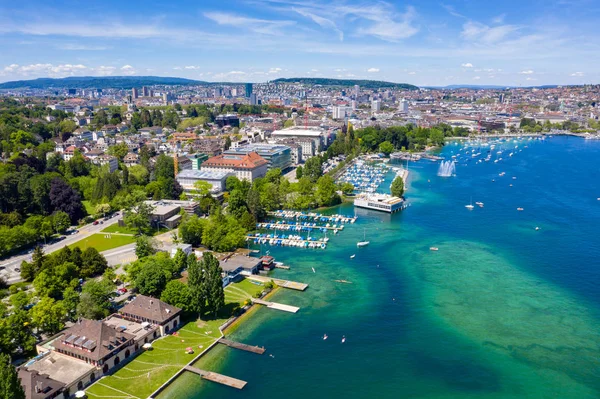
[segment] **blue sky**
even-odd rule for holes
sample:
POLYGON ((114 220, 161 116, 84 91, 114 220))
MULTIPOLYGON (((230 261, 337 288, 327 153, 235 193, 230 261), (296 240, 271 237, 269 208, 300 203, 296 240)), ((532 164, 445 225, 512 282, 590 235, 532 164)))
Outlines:
POLYGON ((96 2, 31 0, 20 2, 0 1, 0 81, 46 77, 85 75, 144 75, 175 76, 212 81, 241 81, 262 82, 280 77, 307 77, 365 78, 426 85, 473 84, 523 85, 600 83, 600 38, 600 2, 592 0, 502 0, 491 2, 480 0, 429 1, 297 0, 208 0, 159 2, 149 1, 104 1, 96 2))

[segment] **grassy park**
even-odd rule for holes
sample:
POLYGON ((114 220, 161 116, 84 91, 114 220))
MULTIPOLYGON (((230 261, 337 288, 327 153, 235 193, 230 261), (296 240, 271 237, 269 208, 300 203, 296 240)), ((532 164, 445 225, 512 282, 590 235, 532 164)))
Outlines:
POLYGON ((98 234, 93 234, 93 235, 69 245, 70 248, 79 247, 82 251, 90 247, 94 247, 100 252, 119 247, 125 245, 130 244, 135 242, 135 237, 131 235, 120 235, 98 234))
POLYGON ((99 398, 141 399, 146 398, 198 354, 221 336, 219 326, 226 320, 213 320, 208 322, 196 321, 190 322, 180 329, 177 336, 171 335, 158 339, 152 343, 153 349, 142 353, 114 374, 110 376, 103 378, 87 389, 86 393, 90 399, 99 398), (195 354, 187 354, 184 350, 188 347, 194 348, 195 354))
MULTIPOLYGON (((130 228, 126 226, 119 226, 118 224, 114 224, 109 226, 102 230, 102 232, 109 233, 127 234, 132 235, 137 235, 138 231, 130 228)), ((158 230, 154 228, 149 234, 153 236, 160 234, 170 231, 171 230, 164 227, 162 227, 158 230)))
MULTIPOLYGON (((142 353, 114 374, 110 376, 103 378, 85 390, 88 398, 142 399, 146 398, 163 384, 199 353, 221 337, 219 326, 225 323, 226 318, 207 321, 195 320, 188 323, 178 330, 178 336, 171 335, 158 339, 152 343, 153 349, 142 353), (184 352, 187 347, 194 347, 195 354, 190 355, 184 352)), ((254 284, 249 280, 245 279, 238 283, 232 283, 225 288, 225 297, 227 305, 241 304, 265 288, 261 285, 254 284)))

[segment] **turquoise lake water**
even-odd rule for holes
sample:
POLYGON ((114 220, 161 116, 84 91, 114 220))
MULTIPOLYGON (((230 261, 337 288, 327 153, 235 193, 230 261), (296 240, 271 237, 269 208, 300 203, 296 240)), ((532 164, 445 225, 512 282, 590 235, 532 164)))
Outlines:
POLYGON ((356 209, 347 203, 330 211, 359 217, 358 221, 333 238, 326 251, 268 247, 273 255, 292 269, 275 271, 274 276, 309 283, 307 292, 280 291, 273 300, 302 308, 296 315, 262 308, 235 333, 232 338, 251 344, 265 346, 269 355, 261 356, 225 348, 214 349, 197 365, 249 382, 242 392, 202 380, 194 374, 185 374, 160 397, 164 398, 288 398, 600 398, 600 185, 600 141, 555 137, 547 139, 504 143, 493 149, 477 144, 465 151, 461 144, 447 145, 442 152, 443 157, 459 154, 455 177, 437 177, 438 162, 422 161, 410 164, 408 199, 412 206, 401 213, 393 215, 356 209), (370 246, 356 249, 365 228, 370 246), (484 202, 484 208, 466 209, 471 200, 484 202), (353 284, 339 284, 336 279, 350 280, 353 284), (483 154, 473 160, 472 149, 483 154), (489 153, 491 161, 477 163, 489 153))

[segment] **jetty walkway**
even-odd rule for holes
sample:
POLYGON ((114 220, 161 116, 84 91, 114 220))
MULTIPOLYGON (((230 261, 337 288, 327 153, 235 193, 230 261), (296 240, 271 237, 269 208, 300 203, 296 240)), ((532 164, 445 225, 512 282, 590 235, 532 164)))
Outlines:
POLYGON ((222 338, 218 340, 219 343, 225 345, 229 347, 254 353, 259 354, 264 354, 266 350, 264 347, 253 346, 233 341, 229 340, 225 338, 222 338))
POLYGON ((258 275, 252 275, 248 276, 245 276, 245 278, 263 283, 267 283, 272 281, 276 284, 281 287, 300 291, 304 291, 308 288, 308 284, 304 283, 286 280, 264 276, 258 275))
POLYGON ((225 385, 231 387, 239 389, 243 389, 248 382, 230 377, 213 372, 208 371, 204 370, 191 366, 186 366, 183 368, 187 371, 192 372, 199 375, 204 379, 225 385))
POLYGON ((269 308, 283 311, 291 313, 296 313, 301 309, 298 307, 292 306, 273 302, 265 301, 260 299, 254 298, 252 298, 252 302, 256 304, 259 304, 264 305, 269 308))

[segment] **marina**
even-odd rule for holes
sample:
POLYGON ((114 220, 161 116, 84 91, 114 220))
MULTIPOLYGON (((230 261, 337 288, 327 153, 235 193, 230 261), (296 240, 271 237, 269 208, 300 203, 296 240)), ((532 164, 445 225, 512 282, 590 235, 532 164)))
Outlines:
POLYGON ((337 223, 354 223, 357 219, 357 217, 350 217, 342 215, 322 215, 318 213, 312 212, 307 212, 287 210, 277 210, 279 211, 267 212, 268 216, 284 219, 288 219, 311 220, 320 222, 337 223))
POLYGON ((310 237, 304 237, 297 235, 283 235, 260 233, 254 233, 256 234, 246 236, 246 242, 252 241, 256 245, 264 245, 281 246, 316 249, 327 249, 327 242, 325 238, 314 240, 310 237))

